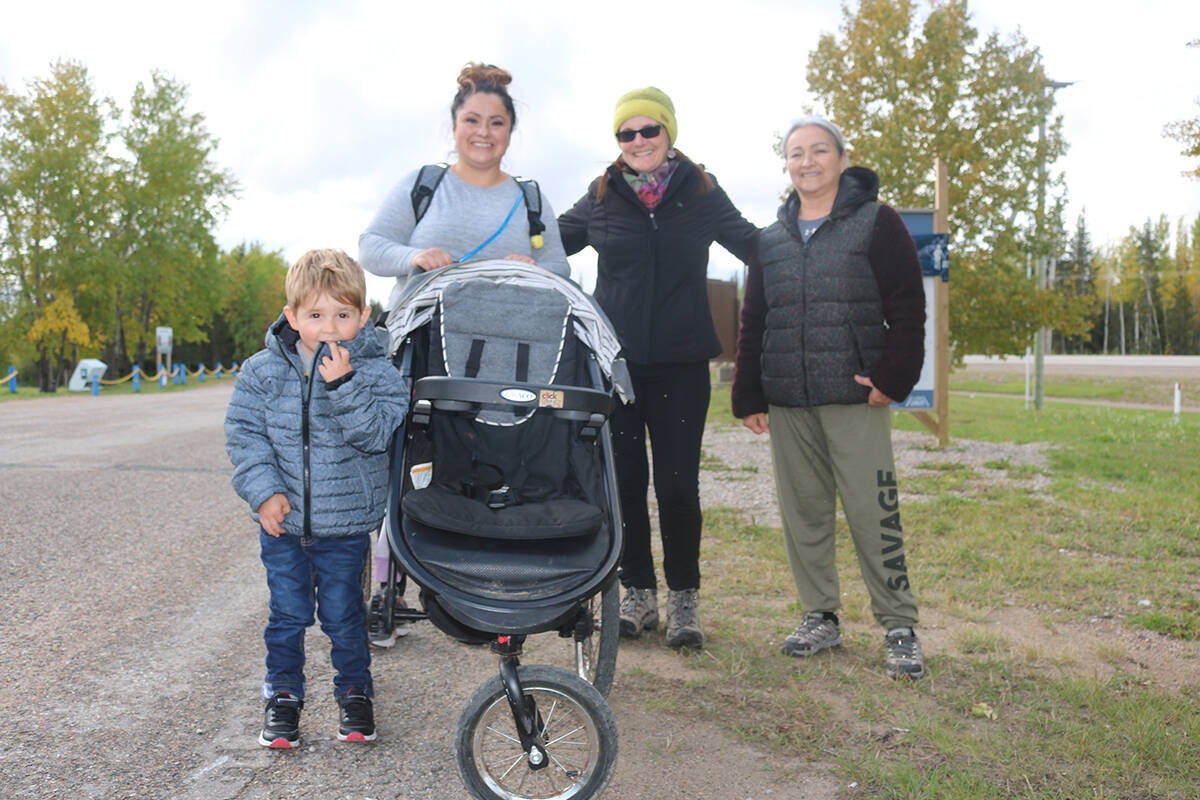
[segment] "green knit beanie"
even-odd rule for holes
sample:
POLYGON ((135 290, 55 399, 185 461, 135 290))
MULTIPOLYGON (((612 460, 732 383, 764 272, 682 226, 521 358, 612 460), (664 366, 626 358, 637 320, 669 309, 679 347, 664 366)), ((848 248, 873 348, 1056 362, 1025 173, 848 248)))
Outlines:
POLYGON ((623 122, 635 116, 647 116, 665 125, 672 147, 677 141, 677 123, 673 104, 667 93, 653 86, 633 90, 625 94, 616 102, 613 133, 616 134, 623 122))

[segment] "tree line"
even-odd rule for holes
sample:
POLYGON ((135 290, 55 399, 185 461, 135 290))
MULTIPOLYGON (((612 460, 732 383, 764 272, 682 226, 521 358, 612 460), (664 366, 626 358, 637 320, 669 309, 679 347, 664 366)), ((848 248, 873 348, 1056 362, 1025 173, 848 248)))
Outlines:
POLYGON ((1097 249, 1092 246, 1082 214, 1053 274, 1056 290, 1080 298, 1090 307, 1087 330, 1075 335, 1055 335, 1052 350, 1061 353, 1102 354, 1157 354, 1190 355, 1200 353, 1200 216, 1190 222, 1183 218, 1173 223, 1165 216, 1131 228, 1125 237, 1097 249))
POLYGON ((35 374, 40 390, 51 393, 65 381, 80 357, 98 355, 119 375, 136 365, 153 367, 156 326, 173 327, 177 360, 215 361, 245 356, 260 347, 265 321, 275 318, 283 301, 283 255, 249 243, 221 253, 213 233, 238 189, 235 177, 214 162, 217 140, 207 131, 204 115, 187 111, 187 86, 159 71, 137 85, 126 109, 96 92, 84 65, 62 60, 20 92, 0 82, 0 351, 26 375, 35 374))

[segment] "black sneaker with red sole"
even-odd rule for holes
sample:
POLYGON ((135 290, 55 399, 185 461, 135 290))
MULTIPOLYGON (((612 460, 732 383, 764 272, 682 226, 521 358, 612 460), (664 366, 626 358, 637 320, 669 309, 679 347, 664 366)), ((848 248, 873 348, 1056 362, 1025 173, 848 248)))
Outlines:
POLYGON ((259 745, 275 749, 287 749, 299 746, 299 720, 304 701, 285 691, 279 691, 272 695, 265 706, 263 727, 259 737, 259 745))
POLYGON ((372 701, 361 689, 351 688, 346 695, 338 698, 340 717, 338 737, 339 741, 356 742, 367 742, 376 740, 372 701))

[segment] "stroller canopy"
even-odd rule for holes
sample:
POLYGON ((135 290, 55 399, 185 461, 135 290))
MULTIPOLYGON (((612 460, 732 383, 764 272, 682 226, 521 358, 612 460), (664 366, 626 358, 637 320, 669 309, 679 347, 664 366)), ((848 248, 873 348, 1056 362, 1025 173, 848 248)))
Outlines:
MULTIPOLYGON (((412 276, 399 295, 395 307, 389 310, 387 325, 391 338, 391 356, 395 354, 407 335, 432 320, 445 299, 450 299, 458 325, 478 326, 477 330, 498 330, 516 327, 524 331, 521 338, 539 340, 548 344, 560 340, 569 320, 576 335, 595 355, 602 372, 610 380, 622 402, 633 402, 633 391, 625 361, 619 356, 620 344, 605 314, 591 297, 570 281, 535 266, 508 260, 491 260, 447 267, 412 276), (496 320, 497 305, 477 288, 489 283, 503 294, 520 295, 522 289, 528 301, 522 304, 523 315, 496 320), (535 328, 543 328, 543 336, 532 335, 535 328), (551 291, 558 297, 547 297, 551 291)), ((446 343, 448 349, 456 348, 451 335, 446 343)))

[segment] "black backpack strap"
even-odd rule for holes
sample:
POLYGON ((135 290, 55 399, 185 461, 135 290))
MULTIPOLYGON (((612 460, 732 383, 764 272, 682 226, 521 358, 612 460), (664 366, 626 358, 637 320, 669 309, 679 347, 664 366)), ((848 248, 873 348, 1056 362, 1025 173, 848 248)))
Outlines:
POLYGON ((547 228, 541 219, 542 207, 542 201, 539 187, 536 180, 532 179, 515 177, 514 179, 518 184, 523 193, 527 212, 530 236, 541 235, 547 228))
POLYGON ((411 199, 414 216, 414 224, 419 223, 427 211, 432 198, 446 171, 450 166, 446 163, 442 162, 435 164, 422 166, 411 191, 411 199))

